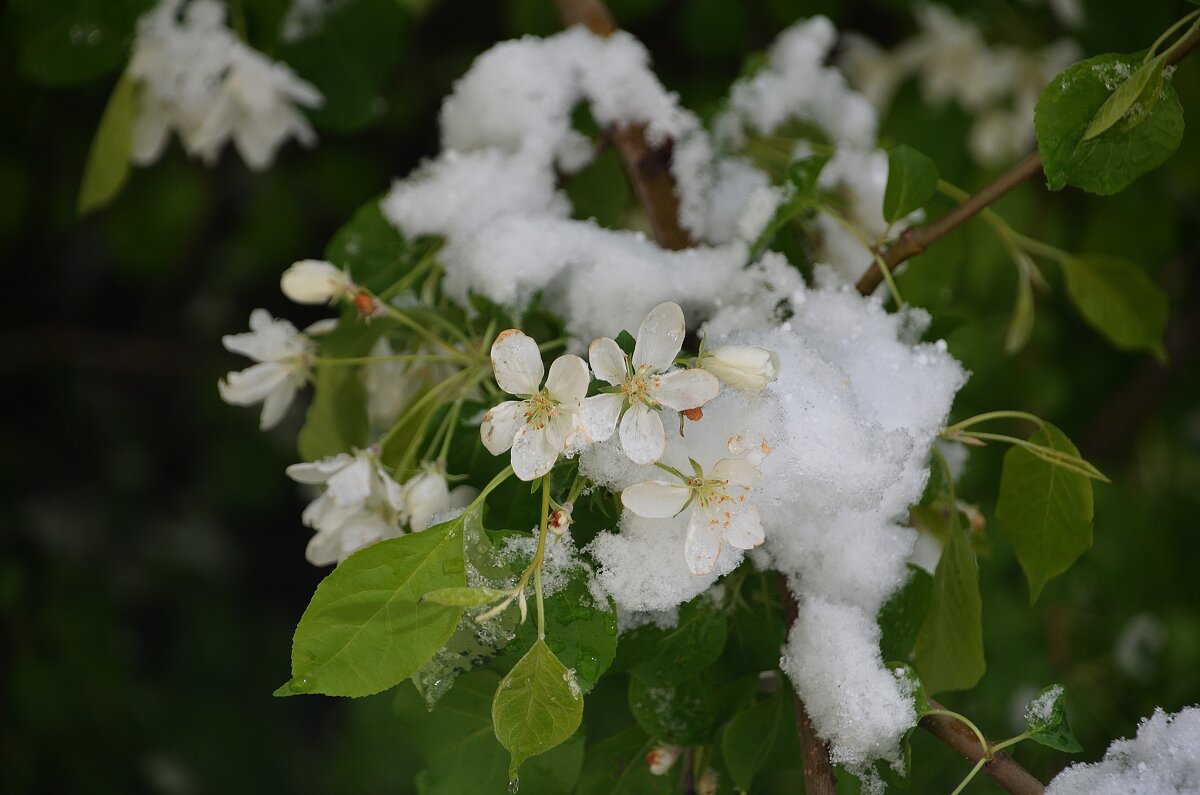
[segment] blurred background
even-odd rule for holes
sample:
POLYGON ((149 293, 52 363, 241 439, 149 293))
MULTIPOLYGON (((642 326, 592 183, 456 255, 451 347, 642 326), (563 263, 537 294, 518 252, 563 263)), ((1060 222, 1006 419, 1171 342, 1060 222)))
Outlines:
MULTIPOLYGON (((74 210, 88 147, 127 54, 132 25, 146 0, 11 0, 0 21, 0 251, 7 287, 0 333, 0 380, 7 395, 0 464, 0 786, 5 792, 411 792, 419 763, 393 716, 389 695, 353 701, 270 696, 287 677, 291 630, 323 574, 304 560, 303 498, 282 470, 294 460, 300 409, 269 434, 258 431, 257 412, 221 404, 215 381, 245 361, 222 350, 220 336, 244 330, 251 308, 263 306, 302 325, 323 315, 286 304, 277 277, 292 260, 316 256, 354 210, 436 151, 438 103, 474 57, 499 39, 559 29, 550 0, 344 0, 319 57, 291 52, 276 34, 289 0, 244 0, 250 41, 325 90, 329 110, 312 116, 321 140, 311 151, 289 144, 272 170, 254 174, 228 150, 213 169, 188 159, 175 142, 158 165, 138 170, 112 206, 81 219, 74 210), (78 59, 49 45, 70 38, 78 19, 99 20, 109 38, 78 59)), ((972 693, 943 697, 997 739, 1018 732, 1024 702, 1047 683, 1067 684, 1070 721, 1090 760, 1159 705, 1172 712, 1200 700, 1200 376, 1200 58, 1191 58, 1174 76, 1189 126, 1174 159, 1114 198, 1047 192, 1037 181, 1022 186, 997 207, 1018 230, 1070 250, 1120 255, 1138 261, 1172 297, 1166 363, 1112 349, 1068 305, 1058 270, 1050 268, 1031 343, 1015 357, 1002 352, 1017 279, 1011 263, 986 226, 969 224, 915 263, 899 282, 907 299, 932 311, 933 329, 974 374, 955 405, 957 418, 999 408, 1031 410, 1061 426, 1114 482, 1096 489, 1095 547, 1032 606, 1015 556, 990 524, 980 540, 988 673, 972 693)), ((663 81, 703 116, 713 115, 733 78, 789 23, 819 13, 890 48, 914 34, 914 3, 903 0, 611 0, 616 20, 648 44, 663 81)), ((1190 7, 1184 2, 1083 2, 1083 20, 1064 18, 1058 1, 962 0, 947 4, 978 26, 987 42, 1035 50, 1066 35, 1086 54, 1143 49, 1190 7)), ((882 126, 881 144, 907 143, 933 156, 947 179, 977 189, 1004 169, 978 166, 966 146, 973 117, 952 102, 931 106, 911 79, 901 85, 882 126)), ((966 772, 966 763, 918 732, 913 743, 914 791, 949 791, 966 772)), ((974 453, 959 491, 992 518, 1002 451, 974 453)), ((597 216, 626 212, 632 198, 610 162, 572 190, 592 194, 597 216)), ((1065 755, 1022 746, 1016 756, 1045 780, 1068 761, 1065 755)))

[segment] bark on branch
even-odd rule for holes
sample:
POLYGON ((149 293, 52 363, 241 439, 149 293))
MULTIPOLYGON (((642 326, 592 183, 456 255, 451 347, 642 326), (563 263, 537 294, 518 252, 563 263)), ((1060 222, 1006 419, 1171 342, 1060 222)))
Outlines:
MULTIPOLYGON (((931 245, 999 199, 1023 181, 1042 171, 1039 152, 1034 151, 989 185, 940 218, 924 226, 907 229, 897 241, 880 254, 889 271, 894 271, 900 264, 921 253, 931 245)), ((1173 46, 1166 60, 1168 66, 1175 65, 1200 45, 1200 30, 1196 30, 1173 46)), ((862 295, 872 294, 883 280, 883 274, 878 262, 873 262, 855 285, 862 295)))
MULTIPOLYGON (((919 722, 920 726, 973 763, 977 763, 985 755, 979 739, 972 730, 959 720, 944 715, 927 715, 919 722)), ((982 771, 1005 790, 1016 795, 1042 795, 1045 789, 1044 785, 1004 752, 992 752, 992 759, 983 765, 982 771)), ((945 708, 931 699, 930 703, 936 710, 945 708)), ((989 741, 989 752, 993 744, 989 741)))
MULTIPOLYGON (((828 746, 817 734, 800 696, 793 688, 795 720, 801 746, 805 785, 805 794, 810 795, 836 795, 836 780, 830 759, 828 746)), ((783 575, 778 575, 778 586, 787 625, 792 626, 798 618, 798 603, 783 575)))
MULTIPOLYGON (((695 242, 679 222, 679 199, 670 169, 672 149, 669 141, 658 147, 651 147, 647 141, 643 124, 612 126, 606 132, 606 138, 617 151, 628 178, 648 218, 652 233, 657 243, 665 249, 679 250, 693 246, 695 242)), ((607 37, 618 30, 603 0, 555 0, 563 26, 582 24, 597 35, 607 37)))

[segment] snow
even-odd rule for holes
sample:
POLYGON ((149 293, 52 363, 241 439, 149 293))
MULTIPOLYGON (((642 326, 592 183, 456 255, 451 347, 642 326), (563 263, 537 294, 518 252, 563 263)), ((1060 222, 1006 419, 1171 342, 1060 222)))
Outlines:
POLYGON ((1172 715, 1166 713, 1160 708, 1140 724, 1135 738, 1117 740, 1109 747, 1101 761, 1090 764, 1076 764, 1067 768, 1052 780, 1046 791, 1047 795, 1162 795, 1200 792, 1200 707, 1192 706, 1172 715))

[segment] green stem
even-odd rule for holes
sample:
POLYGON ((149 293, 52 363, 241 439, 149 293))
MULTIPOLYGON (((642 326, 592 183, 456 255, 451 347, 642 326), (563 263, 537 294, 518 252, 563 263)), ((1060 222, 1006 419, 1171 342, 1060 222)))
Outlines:
MULTIPOLYGON (((968 727, 976 736, 980 743, 983 754, 981 762, 985 762, 991 758, 990 746, 986 738, 978 727, 967 717, 951 710, 937 709, 924 713, 924 715, 940 715, 958 720, 968 727)), ((954 498, 953 491, 953 487, 951 484, 950 489, 951 502, 953 502, 954 498)), ((939 453, 935 453, 943 465, 946 463, 939 453)), ((947 482, 952 484, 951 480, 947 477, 947 482)))
POLYGON ((378 295, 378 299, 385 302, 408 289, 422 276, 424 272, 432 267, 436 262, 444 243, 439 242, 416 263, 411 270, 378 295))
POLYGON ((411 330, 432 344, 445 350, 449 356, 464 364, 472 365, 476 363, 474 359, 459 349, 448 343, 421 324, 388 303, 377 300, 377 304, 382 307, 389 317, 411 330))
POLYGON ((402 354, 398 355, 349 357, 340 358, 336 357, 316 357, 309 360, 313 365, 324 366, 354 366, 393 362, 434 361, 458 361, 457 358, 442 354, 402 354))
POLYGON ((1003 741, 992 746, 991 751, 993 756, 998 752, 1008 747, 1015 745, 1031 736, 1028 730, 1018 735, 1003 741))
POLYGON ((432 387, 426 394, 407 407, 395 421, 390 429, 377 441, 378 447, 382 450, 395 435, 422 409, 431 401, 438 397, 442 392, 466 376, 472 373, 472 367, 458 371, 432 387))
POLYGON ((542 478, 542 505, 538 544, 533 561, 536 597, 538 628, 538 635, 540 641, 545 639, 543 592, 541 576, 548 526, 550 503, 550 474, 548 473, 542 478))
POLYGON ((890 269, 878 250, 856 226, 840 214, 824 204, 818 202, 813 205, 819 211, 837 222, 853 236, 870 252, 881 272, 893 300, 898 308, 905 306, 905 302, 901 296, 890 269))
POLYGON ((445 436, 439 453, 438 460, 444 464, 447 459, 449 450, 454 434, 454 430, 464 401, 460 399, 454 402, 449 413, 448 431, 445 436))
MULTIPOLYGON (((1162 34, 1156 40, 1147 51, 1142 63, 1147 63, 1154 58, 1159 47, 1177 31, 1200 15, 1200 8, 1189 13, 1177 21, 1162 34)), ((1166 52, 1157 58, 1169 55, 1170 49, 1166 52)))
POLYGON ((943 431, 943 435, 951 435, 974 425, 995 419, 1021 419, 1029 421, 1041 428, 1044 424, 1042 419, 1030 413, 1012 410, 998 410, 977 415, 949 426, 943 431))
POLYGON ((467 508, 464 512, 469 512, 479 507, 490 493, 498 487, 514 474, 512 467, 508 465, 493 478, 467 508))
POLYGON ((952 791, 951 795, 959 795, 978 773, 988 760, 988 756, 982 756, 968 774, 964 780, 952 791))

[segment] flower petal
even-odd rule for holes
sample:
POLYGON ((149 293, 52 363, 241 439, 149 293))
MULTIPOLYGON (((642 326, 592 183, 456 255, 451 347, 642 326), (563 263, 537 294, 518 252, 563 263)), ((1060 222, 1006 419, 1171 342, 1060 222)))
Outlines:
POLYGON ((525 425, 524 413, 526 401, 505 401, 495 406, 486 412, 481 424, 481 439, 485 447, 494 455, 499 455, 509 450, 519 429, 525 425))
POLYGON ((351 464, 328 479, 326 486, 327 492, 340 506, 362 506, 371 495, 376 466, 369 456, 360 453, 351 464))
POLYGON ((347 466, 355 459, 345 452, 337 455, 320 459, 314 462, 299 463, 288 466, 285 471, 290 478, 299 483, 314 484, 324 483, 332 476, 347 466))
POLYGON ((740 456, 735 456, 719 460, 709 471, 709 477, 727 481, 734 486, 728 489, 728 493, 736 498, 739 493, 758 482, 761 477, 761 472, 749 458, 740 456))
POLYGON ((244 370, 228 373, 224 379, 218 382, 218 387, 221 398, 228 403, 241 406, 252 405, 263 401, 274 391, 287 383, 291 372, 288 367, 276 362, 260 362, 244 370))
POLYGON ((725 516, 722 533, 724 540, 734 547, 745 550, 752 549, 763 543, 765 538, 760 516, 756 506, 751 503, 742 503, 732 508, 725 516))
POLYGON ((272 428, 281 421, 295 398, 297 386, 294 382, 284 382, 266 396, 260 417, 260 430, 266 430, 272 428))
POLYGON ((715 398, 720 391, 720 383, 716 377, 703 370, 692 369, 672 371, 654 378, 651 388, 651 398, 674 410, 681 411, 701 406, 715 398))
POLYGON ((695 575, 708 574, 713 570, 720 554, 722 544, 720 523, 709 518, 698 505, 693 508, 689 521, 685 542, 685 560, 690 571, 695 575))
POLYGON ((620 439, 624 452, 635 464, 650 464, 660 459, 665 449, 665 431, 661 420, 657 412, 648 408, 644 403, 636 402, 625 414, 620 423, 620 439))
POLYGON ((640 516, 647 518, 671 518, 680 512, 686 504, 691 492, 687 486, 680 482, 672 482, 657 480, 650 480, 625 488, 620 495, 624 507, 640 516))
POLYGON ((632 360, 635 369, 647 364, 653 372, 664 372, 670 368, 676 356, 681 349, 685 333, 685 320, 681 307, 673 302, 665 302, 652 309, 639 328, 632 360))
POLYGON ((531 481, 544 475, 554 466, 563 448, 561 443, 556 444, 559 435, 551 430, 557 425, 553 422, 542 428, 537 428, 527 425, 518 431, 512 445, 511 465, 516 476, 523 481, 531 481))
POLYGON ((497 383, 504 392, 515 395, 529 395, 538 392, 545 371, 537 344, 534 340, 516 329, 510 329, 499 333, 491 348, 491 358, 497 383))
POLYGON ((598 442, 608 440, 616 428, 617 421, 625 402, 624 396, 614 393, 602 393, 585 399, 582 414, 582 419, 586 433, 593 440, 598 442))
POLYGON ((560 403, 560 411, 571 413, 580 411, 591 380, 588 366, 580 357, 568 354, 558 357, 551 365, 546 382, 546 390, 549 396, 560 403))
POLYGON ((626 367, 626 355, 612 338, 601 337, 594 340, 589 347, 589 360, 591 367, 597 378, 601 379, 614 386, 622 384, 627 376, 626 367))

